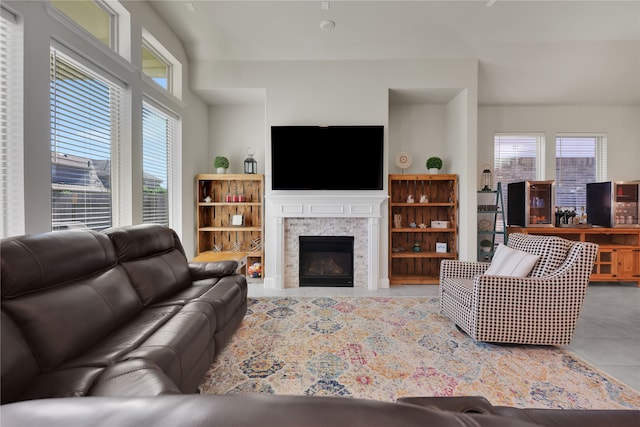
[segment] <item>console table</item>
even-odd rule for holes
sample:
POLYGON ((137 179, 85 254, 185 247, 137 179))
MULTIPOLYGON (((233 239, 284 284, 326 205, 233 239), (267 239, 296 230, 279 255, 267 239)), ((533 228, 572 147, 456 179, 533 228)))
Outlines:
POLYGON ((571 240, 591 242, 599 244, 599 249, 590 280, 594 282, 635 282, 640 288, 640 228, 614 228, 594 227, 590 228, 572 227, 554 227, 550 228, 518 227, 509 226, 508 233, 521 233, 541 235, 554 235, 571 240))

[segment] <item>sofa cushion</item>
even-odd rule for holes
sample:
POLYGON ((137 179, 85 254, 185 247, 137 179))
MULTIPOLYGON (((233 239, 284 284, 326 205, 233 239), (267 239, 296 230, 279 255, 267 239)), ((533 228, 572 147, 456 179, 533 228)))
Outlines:
POLYGON ((127 360, 108 367, 100 376, 91 389, 89 393, 90 396, 112 396, 121 397, 144 396, 155 396, 169 394, 182 394, 175 384, 154 362, 147 360, 127 360))
POLYGON ((529 235, 521 233, 513 233, 508 235, 508 247, 526 252, 540 257, 530 274, 530 277, 544 277, 549 275, 556 271, 565 260, 572 242, 568 240, 555 236, 543 236, 529 235))
POLYGON ((21 332, 17 326, 7 314, 3 311, 1 315, 0 325, 1 329, 0 335, 1 341, 0 346, 3 350, 0 358, 1 372, 1 390, 0 395, 2 404, 18 400, 18 398, 27 385, 38 375, 39 369, 36 361, 21 332))
POLYGON ((145 341, 173 317, 176 313, 180 311, 181 306, 163 306, 161 307, 148 308, 144 310, 137 316, 107 336, 87 351, 80 356, 66 362, 58 368, 61 369, 67 369, 72 367, 93 366, 107 366, 117 362, 123 359, 125 355, 136 348, 145 341))
POLYGON ((101 233, 89 230, 66 230, 52 233, 46 233, 12 237, 2 240, 0 252, 2 255, 0 268, 2 288, 2 299, 14 298, 30 293, 53 287, 85 277, 94 275, 98 272, 114 267, 117 261, 113 247, 108 238, 101 233))
POLYGON ((207 365, 213 360, 215 349, 213 338, 215 330, 211 330, 210 318, 204 311, 197 310, 181 310, 139 346, 124 356, 124 360, 133 359, 141 359, 150 360, 157 364, 163 372, 185 392, 192 392, 196 390, 184 390, 183 385, 193 369, 199 366, 198 362, 204 357, 207 361, 207 365))
POLYGON ((133 285, 145 306, 162 300, 191 285, 191 280, 188 263, 185 257, 183 249, 174 231, 169 228, 154 224, 142 224, 133 226, 111 228, 104 232, 113 243, 118 260, 125 269, 133 285))
POLYGON ((105 369, 105 367, 87 366, 53 371, 48 373, 45 373, 35 378, 24 391, 19 398, 19 400, 27 400, 57 397, 76 397, 88 395, 91 388, 93 386, 105 369))
POLYGON ((502 244, 499 244, 489 267, 485 272, 486 275, 492 275, 518 277, 525 277, 530 273, 540 256, 526 253, 526 252, 510 248, 502 244))
POLYGON ((142 311, 142 305, 135 292, 129 283, 127 276, 120 266, 77 281, 13 299, 5 300, 2 307, 20 327, 42 371, 48 372, 63 362, 84 353, 102 339, 142 311))

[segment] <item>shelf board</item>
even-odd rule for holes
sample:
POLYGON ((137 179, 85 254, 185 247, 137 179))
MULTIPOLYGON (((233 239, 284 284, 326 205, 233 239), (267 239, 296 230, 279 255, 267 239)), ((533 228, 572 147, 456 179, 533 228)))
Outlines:
POLYGON ((430 203, 411 203, 402 202, 398 203, 393 203, 389 204, 393 207, 393 206, 398 207, 454 207, 456 204, 453 202, 446 202, 436 203, 438 202, 430 203))
POLYGON ((390 285, 409 285, 432 284, 436 285, 439 284, 439 277, 432 275, 419 276, 413 275, 394 275, 393 278, 390 278, 390 285))
POLYGON ((449 252, 444 253, 431 251, 423 251, 419 252, 407 251, 402 252, 391 252, 391 258, 398 259, 421 258, 441 258, 454 259, 456 258, 456 254, 449 252))
POLYGON ((403 227, 401 228, 392 228, 393 233, 411 233, 415 232, 430 233, 453 232, 455 232, 456 228, 433 228, 429 227, 425 228, 414 227, 403 227))
POLYGON ((227 251, 216 252, 210 251, 204 251, 197 255, 204 255, 209 254, 218 253, 222 255, 228 255, 232 257, 236 255, 241 254, 245 255, 248 257, 261 257, 262 255, 262 251, 241 251, 237 252, 227 251))
POLYGON ((233 226, 229 226, 227 227, 202 227, 198 228, 198 231, 203 231, 214 232, 218 231, 251 232, 257 232, 261 231, 261 227, 255 227, 233 226))
POLYGON ((199 201, 198 206, 206 207, 225 206, 259 206, 263 205, 259 202, 200 202, 199 201))

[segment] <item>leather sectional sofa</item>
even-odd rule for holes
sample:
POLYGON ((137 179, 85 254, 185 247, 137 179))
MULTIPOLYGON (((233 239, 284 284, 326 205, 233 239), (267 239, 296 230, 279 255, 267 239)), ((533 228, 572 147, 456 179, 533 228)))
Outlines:
POLYGON ((91 231, 62 231, 4 239, 0 245, 2 308, 1 331, 1 386, 0 425, 5 426, 91 427, 186 426, 338 427, 415 426, 505 426, 560 425, 568 427, 611 426, 623 427, 640 425, 640 410, 564 410, 522 409, 494 406, 482 397, 406 397, 395 403, 347 398, 272 395, 206 396, 193 395, 212 361, 242 321, 247 309, 247 285, 245 276, 235 274, 237 262, 188 263, 177 235, 170 229, 151 224, 110 229, 102 233, 91 231))
POLYGON ((3 239, 1 243, 1 403, 35 399, 77 396, 148 396, 195 392, 213 360, 242 321, 247 309, 247 277, 236 273, 237 264, 234 260, 215 263, 188 263, 178 237, 173 230, 157 225, 138 225, 111 229, 101 232, 86 230, 60 231, 3 239))
POLYGON ((339 397, 246 394, 233 396, 169 395, 150 397, 131 397, 127 398, 99 397, 66 398, 19 402, 0 406, 0 418, 3 426, 38 427, 138 427, 142 426, 175 427, 360 427, 450 427, 520 427, 535 426, 592 427, 635 427, 639 425, 640 410, 589 410, 527 409, 493 406, 483 397, 423 397, 400 399, 397 403, 339 397))

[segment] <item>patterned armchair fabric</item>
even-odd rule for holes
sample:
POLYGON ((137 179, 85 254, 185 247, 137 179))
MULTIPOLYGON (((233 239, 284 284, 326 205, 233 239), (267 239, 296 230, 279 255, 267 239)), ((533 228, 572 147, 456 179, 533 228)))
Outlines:
POLYGON ((440 311, 476 341, 545 345, 566 345, 571 340, 586 291, 598 248, 594 243, 572 241, 553 236, 541 236, 513 233, 508 238, 508 247, 539 255, 539 259, 528 277, 513 277, 484 275, 490 263, 447 260, 441 262, 439 291, 440 299, 440 311))

